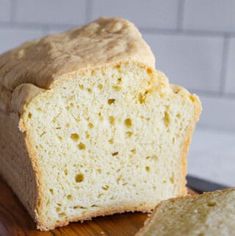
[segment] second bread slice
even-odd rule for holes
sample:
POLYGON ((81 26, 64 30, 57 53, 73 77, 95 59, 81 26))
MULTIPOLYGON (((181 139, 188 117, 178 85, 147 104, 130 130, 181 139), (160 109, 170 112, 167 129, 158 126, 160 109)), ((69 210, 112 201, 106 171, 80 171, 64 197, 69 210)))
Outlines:
POLYGON ((226 189, 226 190, 207 193, 200 195, 190 196, 172 199, 164 201, 157 206, 154 212, 146 223, 144 228, 138 232, 136 236, 173 236, 207 236, 234 235, 235 233, 235 193, 235 189, 226 189))

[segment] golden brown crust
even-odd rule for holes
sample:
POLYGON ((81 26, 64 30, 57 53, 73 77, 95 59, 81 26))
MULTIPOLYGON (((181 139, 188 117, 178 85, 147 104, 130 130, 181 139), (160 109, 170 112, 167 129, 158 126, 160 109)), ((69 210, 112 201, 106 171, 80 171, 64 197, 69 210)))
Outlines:
POLYGON ((35 175, 36 185, 36 195, 34 213, 35 213, 34 218, 35 222, 38 224, 42 223, 43 221, 44 225, 46 223, 46 219, 43 219, 43 216, 41 212, 42 212, 43 208, 42 203, 43 205, 44 185, 43 176, 40 169, 40 166, 37 160, 37 156, 32 144, 31 145, 31 140, 29 136, 27 135, 25 135, 24 140, 27 147, 28 153, 29 154, 28 156, 31 161, 33 170, 35 175))
POLYGON ((194 130, 196 124, 199 119, 202 109, 201 103, 199 99, 196 95, 190 95, 192 100, 194 104, 194 117, 190 125, 186 134, 186 138, 183 149, 182 150, 181 158, 182 162, 182 180, 183 178, 182 185, 182 195, 186 195, 187 193, 186 185, 187 165, 187 156, 192 138, 194 130))
POLYGON ((188 127, 186 132, 185 139, 182 149, 181 154, 181 164, 182 172, 181 170, 182 175, 181 180, 182 178, 181 185, 181 195, 183 196, 187 194, 186 182, 187 168, 187 156, 189 149, 190 144, 192 139, 192 137, 194 130, 196 124, 199 119, 202 109, 201 103, 199 98, 194 94, 193 95, 191 94, 185 89, 180 86, 174 84, 170 84, 170 85, 172 89, 175 93, 179 93, 186 97, 186 98, 191 100, 193 102, 194 106, 194 117, 193 117, 191 122, 188 127))
POLYGON ((0 56, 0 85, 10 90, 14 89, 22 83, 30 83, 45 89, 49 88, 52 82, 67 74, 88 68, 92 68, 107 64, 110 64, 123 61, 137 61, 154 68, 155 59, 149 47, 142 38, 141 34, 133 24, 121 18, 101 18, 81 28, 71 30, 67 32, 55 35, 48 36, 38 40, 28 42, 15 49, 9 51, 0 56))

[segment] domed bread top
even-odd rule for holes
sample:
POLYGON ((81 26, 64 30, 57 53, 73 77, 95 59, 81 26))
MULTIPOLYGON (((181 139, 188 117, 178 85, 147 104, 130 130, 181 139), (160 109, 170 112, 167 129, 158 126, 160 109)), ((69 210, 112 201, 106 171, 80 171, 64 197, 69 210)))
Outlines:
POLYGON ((54 35, 47 36, 41 39, 27 42, 20 46, 1 55, 0 58, 0 87, 11 91, 21 84, 25 83, 29 83, 44 89, 49 89, 54 80, 58 80, 62 77, 78 71, 90 69, 104 65, 121 62, 130 61, 134 61, 139 62, 154 68, 155 59, 149 47, 143 39, 140 33, 134 25, 128 21, 121 18, 101 18, 81 28, 71 30, 67 32, 54 35))

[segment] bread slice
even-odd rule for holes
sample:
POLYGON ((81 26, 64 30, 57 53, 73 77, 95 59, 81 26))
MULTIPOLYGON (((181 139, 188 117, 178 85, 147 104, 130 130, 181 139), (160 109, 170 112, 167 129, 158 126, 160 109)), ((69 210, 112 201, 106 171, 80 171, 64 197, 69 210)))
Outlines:
POLYGON ((199 195, 181 197, 164 201, 160 203, 150 217, 146 222, 144 227, 135 236, 172 236, 170 235, 179 236, 222 236, 220 235, 227 236, 235 234, 235 204, 234 206, 235 198, 235 189, 228 189, 224 190, 206 193, 199 195))
POLYGON ((201 110, 199 98, 180 87, 169 84, 166 76, 154 69, 155 59, 149 47, 133 24, 121 18, 102 18, 81 28, 29 42, 0 56, 0 146, 0 172, 35 220, 39 229, 46 230, 67 224, 72 221, 82 221, 97 216, 106 215, 128 211, 140 211, 147 212, 153 209, 160 200, 185 194, 186 157, 193 130, 201 110))

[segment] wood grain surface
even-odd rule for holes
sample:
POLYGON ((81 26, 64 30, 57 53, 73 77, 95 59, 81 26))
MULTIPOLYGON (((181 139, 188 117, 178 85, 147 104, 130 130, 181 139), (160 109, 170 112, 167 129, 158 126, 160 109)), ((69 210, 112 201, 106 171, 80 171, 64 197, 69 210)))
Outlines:
POLYGON ((65 227, 61 227, 49 232, 41 232, 35 229, 35 224, 32 220, 29 215, 24 208, 12 191, 0 177, 0 236, 29 236, 33 235, 40 236, 57 236, 61 235, 70 236, 129 236, 135 235, 135 234, 143 225, 146 218, 147 218, 147 214, 139 213, 134 213, 118 214, 111 216, 104 217, 100 217, 96 218, 91 221, 87 221, 83 223, 72 223, 65 227))

